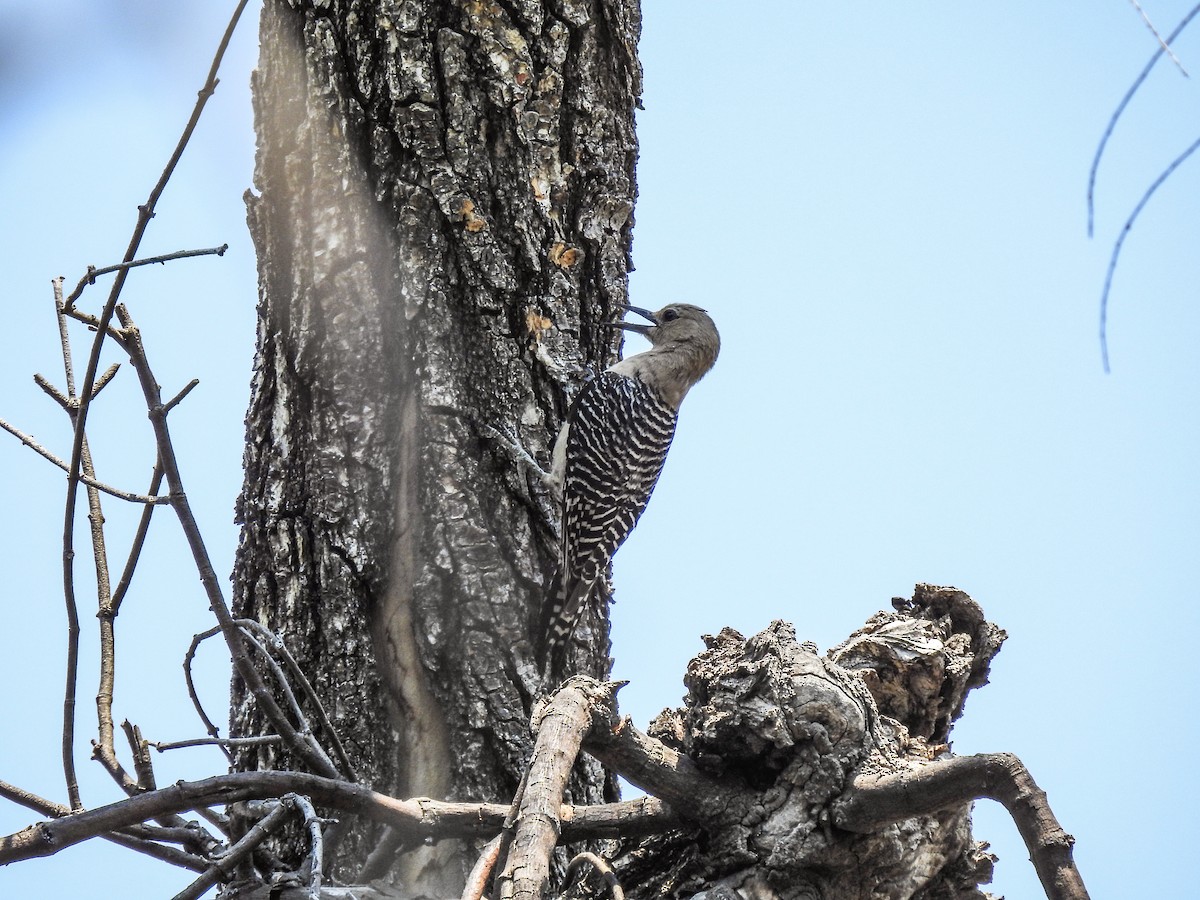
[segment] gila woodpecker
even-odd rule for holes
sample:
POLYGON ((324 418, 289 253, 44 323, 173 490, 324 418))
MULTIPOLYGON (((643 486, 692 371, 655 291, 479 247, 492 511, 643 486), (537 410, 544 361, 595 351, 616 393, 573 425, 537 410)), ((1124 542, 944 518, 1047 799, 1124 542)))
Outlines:
POLYGON ((653 313, 632 306, 626 307, 654 324, 612 323, 616 327, 639 333, 651 340, 652 348, 618 362, 581 388, 555 444, 552 478, 562 497, 561 549, 557 572, 548 583, 544 601, 538 658, 543 662, 562 650, 598 583, 606 576, 612 556, 631 532, 648 503, 672 441, 679 407, 685 395, 714 365, 721 345, 717 328, 704 310, 689 304, 673 304, 653 313))

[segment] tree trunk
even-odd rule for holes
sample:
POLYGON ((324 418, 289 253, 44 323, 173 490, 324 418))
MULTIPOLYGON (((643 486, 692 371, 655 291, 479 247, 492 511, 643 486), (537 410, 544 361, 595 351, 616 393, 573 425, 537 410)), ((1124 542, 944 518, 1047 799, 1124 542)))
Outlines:
MULTIPOLYGON (((266 0, 261 21, 262 54, 254 85, 258 146, 255 195, 247 195, 248 217, 260 260, 259 324, 239 518, 243 527, 235 574, 235 613, 259 621, 280 636, 316 689, 358 779, 394 796, 510 800, 531 745, 530 705, 544 688, 532 658, 531 638, 555 535, 543 493, 481 430, 492 425, 516 433, 534 454, 546 454, 582 374, 612 362, 616 337, 596 326, 626 301, 636 153, 633 118, 640 91, 637 0, 435 0, 377 3, 266 0)), ((447 845, 434 852, 407 855, 395 874, 414 894, 457 895, 471 856, 447 845)), ((607 613, 597 609, 578 631, 575 666, 600 677, 608 671, 607 613)), ((353 880, 380 836, 357 824, 339 848, 337 874, 353 880)), ((241 683, 234 680, 231 732, 251 736, 269 731, 241 683)), ((239 768, 287 767, 297 762, 271 746, 241 753, 239 768)), ((594 763, 576 786, 575 802, 601 800, 605 781, 594 763)))

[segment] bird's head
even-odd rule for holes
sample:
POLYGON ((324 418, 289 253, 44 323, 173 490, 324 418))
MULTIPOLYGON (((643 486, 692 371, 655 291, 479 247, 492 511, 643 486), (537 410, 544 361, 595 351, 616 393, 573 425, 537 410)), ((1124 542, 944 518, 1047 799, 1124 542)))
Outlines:
POLYGON ((612 324, 616 327, 646 336, 656 350, 671 351, 690 351, 689 355, 693 356, 698 373, 696 379, 714 365, 720 349, 720 338, 716 326, 706 311, 695 305, 684 303, 672 303, 653 313, 635 306, 624 306, 626 310, 637 314, 653 324, 620 321, 612 324))

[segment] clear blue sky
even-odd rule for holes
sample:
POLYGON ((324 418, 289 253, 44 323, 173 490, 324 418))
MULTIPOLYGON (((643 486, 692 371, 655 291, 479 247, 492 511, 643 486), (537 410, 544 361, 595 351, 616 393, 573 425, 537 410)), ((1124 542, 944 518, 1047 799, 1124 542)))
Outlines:
MULTIPOLYGON (((1144 189, 1195 137, 1200 91, 1200 29, 1184 34, 1176 48, 1192 79, 1161 63, 1120 124, 1099 173, 1096 239, 1086 238, 1086 171, 1109 114, 1156 44, 1130 3, 749 3, 738 6, 645 0, 645 88, 632 298, 645 307, 682 299, 708 307, 722 329, 724 352, 714 372, 688 397, 672 457, 646 517, 618 558, 614 637, 624 707, 640 724, 682 696, 681 674, 704 634, 731 625, 749 634, 782 617, 824 648, 835 644, 919 580, 960 586, 1010 635, 986 688, 974 693, 955 732, 955 752, 1016 751, 1027 763, 1068 831, 1093 898, 1187 895, 1193 888, 1197 668, 1190 657, 1200 580, 1198 224, 1200 159, 1185 165, 1151 202, 1129 239, 1114 285, 1110 323, 1112 375, 1102 374, 1097 336, 1099 294, 1112 242, 1144 189)), ((64 418, 30 381, 35 370, 61 382, 49 280, 119 259, 137 213, 182 127, 231 4, 67 1, 35 6, 0 0, 0 250, 6 271, 0 351, 0 414, 65 455, 70 442, 64 418)), ((230 52, 218 91, 142 246, 147 254, 229 242, 230 254, 140 272, 125 291, 168 394, 196 376, 203 382, 173 417, 188 483, 221 573, 230 571, 253 333, 254 265, 240 194, 251 184, 253 146, 247 85, 255 53, 256 12, 250 12, 230 52)), ((65 633, 59 576, 62 476, 5 434, 0 437, 0 550, 4 567, 0 778, 64 801, 58 746, 65 633)), ((116 715, 136 721, 152 741, 198 735, 186 706, 180 662, 190 636, 211 622, 174 521, 163 515, 121 619, 116 715)), ((98 843, 0 871, 4 896, 170 897, 189 875, 98 843), (85 869, 115 860, 118 870, 100 879, 85 869)), ((154 457, 128 372, 102 394, 91 419, 97 464, 106 480, 143 491, 154 457)), ((993 891, 1013 899, 1041 896, 1023 847, 1002 810, 980 803, 975 833, 1001 855, 993 891)), ((94 622, 85 605, 78 758, 88 806, 119 797, 88 755, 96 671, 94 622)), ((218 754, 192 750, 156 758, 161 783, 220 771, 218 754)), ((215 647, 204 665, 210 708, 223 720, 227 672, 215 647)), ((120 568, 133 517, 106 500, 114 568, 120 568)), ((1168 32, 1192 3, 1141 0, 1156 25, 1168 32)), ((37 817, 3 803, 0 832, 16 831, 37 817)), ((90 564, 81 526, 77 570, 85 585, 90 564)))

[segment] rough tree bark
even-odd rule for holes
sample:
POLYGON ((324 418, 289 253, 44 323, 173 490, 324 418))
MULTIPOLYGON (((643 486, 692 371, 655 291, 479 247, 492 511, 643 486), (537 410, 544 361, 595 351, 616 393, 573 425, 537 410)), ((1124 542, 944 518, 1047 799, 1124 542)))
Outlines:
MULTIPOLYGON (((481 424, 506 426, 534 452, 547 450, 582 373, 613 361, 616 337, 596 326, 626 301, 636 153, 633 118, 640 91, 637 0, 398 0, 394 2, 267 0, 261 18, 261 64, 254 78, 258 194, 247 196, 248 218, 260 259, 259 327, 239 517, 243 527, 235 574, 235 612, 277 631, 316 686, 360 780, 395 796, 499 800, 511 797, 530 749, 529 710, 542 687, 531 659, 531 630, 554 535, 536 485, 481 435, 481 424)), ((397 875, 416 893, 456 894, 472 860, 453 846, 407 856, 397 875)), ((607 614, 602 610, 579 631, 576 666, 598 676, 608 671, 607 614)), ((340 849, 338 874, 354 878, 380 835, 357 825, 340 849)), ((232 733, 257 735, 267 729, 242 684, 234 680, 232 733)), ((284 767, 292 762, 272 747, 241 753, 239 768, 284 767)), ((576 784, 575 801, 600 800, 605 781, 595 763, 576 784)))

